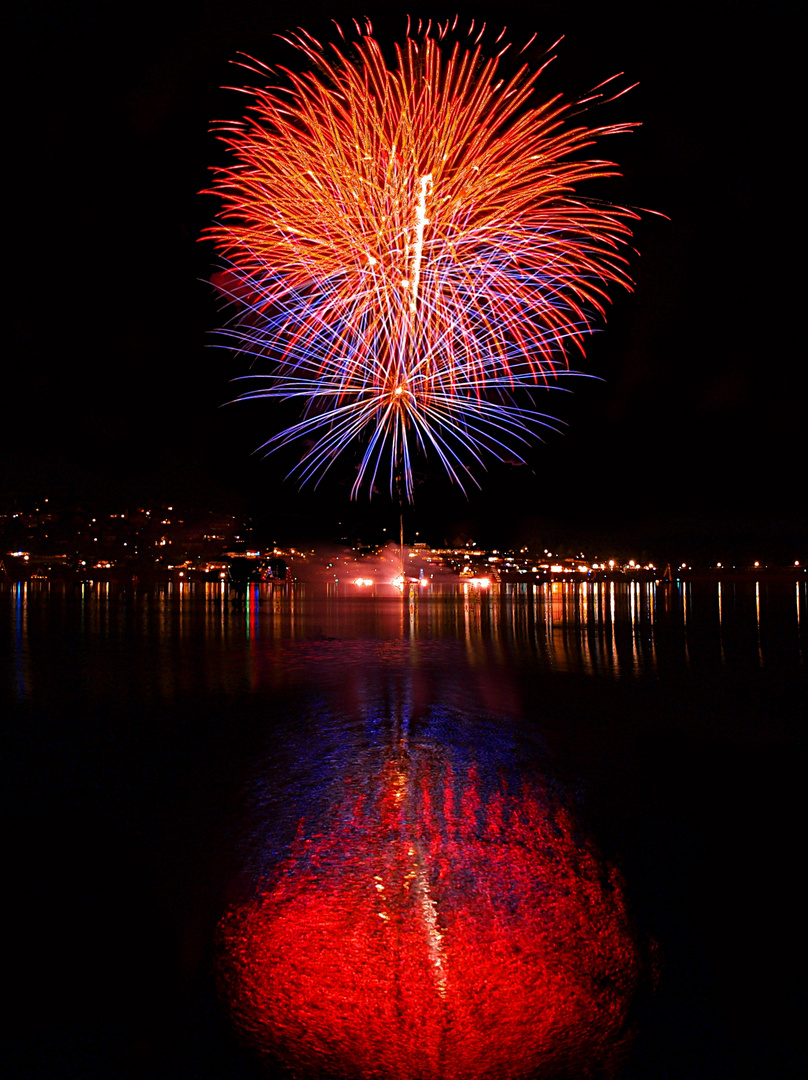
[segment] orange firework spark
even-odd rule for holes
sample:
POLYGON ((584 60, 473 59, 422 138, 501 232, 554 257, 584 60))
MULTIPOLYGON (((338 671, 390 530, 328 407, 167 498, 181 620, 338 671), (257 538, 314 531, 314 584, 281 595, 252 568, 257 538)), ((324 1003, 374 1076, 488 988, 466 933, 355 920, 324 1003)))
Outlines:
POLYGON ((577 101, 537 100, 535 88, 541 72, 523 64, 507 78, 498 75, 507 46, 497 39, 497 55, 485 59, 474 24, 466 44, 451 43, 448 24, 411 30, 389 66, 367 22, 349 50, 322 45, 302 30, 289 40, 313 65, 307 73, 252 67, 274 82, 256 90, 244 120, 222 126, 219 135, 232 153, 232 164, 217 171, 214 191, 224 203, 218 222, 209 232, 229 268, 216 281, 238 309, 225 334, 247 353, 271 363, 260 388, 243 396, 304 400, 304 418, 265 443, 268 449, 300 439, 306 446, 296 470, 303 481, 320 478, 343 451, 362 454, 353 493, 373 484, 382 468, 413 498, 412 462, 415 449, 434 455, 462 488, 486 453, 511 459, 548 418, 533 409, 531 392, 569 371, 569 351, 583 352, 583 339, 603 312, 609 282, 631 287, 622 247, 631 235, 632 210, 581 198, 575 190, 582 181, 616 175, 614 163, 580 156, 600 136, 628 131, 633 123, 591 128, 569 124, 582 107, 605 99, 605 83, 577 101))

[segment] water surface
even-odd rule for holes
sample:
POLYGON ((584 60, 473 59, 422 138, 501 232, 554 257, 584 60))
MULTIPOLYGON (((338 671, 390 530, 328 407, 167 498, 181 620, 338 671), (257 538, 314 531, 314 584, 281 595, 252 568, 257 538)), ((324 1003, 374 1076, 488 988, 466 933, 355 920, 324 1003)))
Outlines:
POLYGON ((413 760, 439 760, 457 776, 540 777, 573 809, 581 830, 619 873, 646 970, 631 1007, 636 1039, 619 1076, 636 1077, 797 1076, 796 877, 802 773, 796 758, 805 716, 805 583, 593 583, 414 590, 403 597, 390 588, 260 586, 236 607, 218 586, 168 585, 144 591, 110 584, 67 586, 35 582, 0 586, 0 700, 6 713, 17 927, 25 958, 16 973, 14 1065, 20 1076, 263 1076, 251 1052, 241 1046, 217 997, 213 976, 215 927, 224 910, 287 852, 301 820, 326 822, 348 777, 377 777, 403 744, 413 760))

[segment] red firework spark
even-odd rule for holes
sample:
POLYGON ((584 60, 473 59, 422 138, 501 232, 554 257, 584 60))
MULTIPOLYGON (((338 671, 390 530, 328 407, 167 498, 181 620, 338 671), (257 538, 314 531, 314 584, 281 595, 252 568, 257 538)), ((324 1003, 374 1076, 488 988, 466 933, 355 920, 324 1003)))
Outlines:
POLYGON ((638 962, 618 878, 580 835, 568 811, 541 786, 524 784, 519 790, 483 796, 474 769, 458 783, 448 768, 423 757, 390 762, 376 784, 362 784, 365 795, 335 812, 332 827, 296 841, 293 851, 253 898, 233 908, 222 922, 222 982, 238 1025, 254 1046, 280 1058, 305 1078, 328 1076, 357 1080, 511 1080, 563 1070, 565 1076, 609 1075, 625 1044, 627 1007, 637 980, 638 962))
POLYGON ((535 91, 540 72, 523 65, 507 78, 498 74, 507 45, 486 60, 474 24, 467 47, 446 42, 448 26, 418 26, 388 64, 368 25, 347 53, 321 45, 302 31, 291 41, 314 66, 308 73, 252 68, 277 82, 255 90, 245 120, 220 127, 234 164, 218 170, 214 190, 224 203, 219 221, 209 232, 230 269, 217 280, 239 310, 226 333, 245 352, 270 362, 262 387, 243 396, 302 399, 305 418, 265 443, 268 448, 300 439, 308 445, 297 468, 303 481, 321 477, 340 454, 362 448, 354 495, 364 483, 371 487, 381 468, 402 477, 407 497, 412 497, 411 463, 416 449, 435 454, 452 479, 463 486, 486 453, 511 460, 547 418, 532 407, 530 394, 568 370, 570 350, 583 354, 583 339, 603 313, 608 284, 631 286, 621 249, 630 236, 631 210, 585 199, 575 193, 582 182, 617 174, 614 163, 582 155, 598 138, 634 127, 625 123, 592 128, 569 122, 584 108, 605 98, 604 83, 580 101, 538 100, 535 91))

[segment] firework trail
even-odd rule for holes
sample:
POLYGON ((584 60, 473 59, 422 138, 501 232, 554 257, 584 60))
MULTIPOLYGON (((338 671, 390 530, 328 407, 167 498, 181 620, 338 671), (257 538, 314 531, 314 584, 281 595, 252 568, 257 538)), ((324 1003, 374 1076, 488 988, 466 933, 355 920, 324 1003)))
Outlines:
POLYGON ((223 333, 241 351, 270 365, 246 398, 302 399, 302 419, 263 444, 268 450, 300 439, 305 449, 295 470, 303 482, 320 479, 340 454, 362 454, 352 496, 387 473, 412 500, 414 454, 434 456, 463 489, 486 455, 511 460, 549 419, 533 407, 534 392, 569 371, 569 354, 583 354, 583 340, 603 314, 609 284, 631 285, 623 253, 635 212, 577 196, 579 182, 618 174, 613 163, 580 155, 600 136, 625 132, 633 123, 590 128, 569 123, 584 107, 606 100, 606 83, 576 101, 538 100, 534 88, 544 66, 532 72, 525 63, 507 78, 497 75, 508 46, 498 37, 495 56, 485 59, 475 25, 464 43, 449 44, 449 24, 412 28, 389 66, 369 24, 357 25, 358 39, 349 46, 322 45, 302 30, 289 40, 312 64, 309 72, 273 71, 252 61, 245 65, 273 83, 247 92, 253 99, 242 121, 220 125, 219 135, 231 152, 231 165, 217 170, 213 190, 224 204, 217 223, 208 232, 228 267, 216 280, 237 311, 223 333))

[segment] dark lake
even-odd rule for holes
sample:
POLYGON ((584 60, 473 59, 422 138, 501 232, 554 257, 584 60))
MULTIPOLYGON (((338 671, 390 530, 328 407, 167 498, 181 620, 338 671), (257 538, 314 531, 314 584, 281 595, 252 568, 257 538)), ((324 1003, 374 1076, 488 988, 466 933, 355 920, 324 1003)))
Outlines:
POLYGON ((261 585, 235 606, 218 585, 0 584, 0 684, 10 847, 6 864, 11 978, 9 1076, 39 1078, 252 1078, 287 1075, 282 1058, 302 1076, 603 1076, 687 1080, 797 1077, 803 1020, 802 891, 808 594, 805 582, 703 582, 415 587, 404 597, 389 587, 261 585), (249 964, 273 966, 270 981, 250 983, 249 964), (350 1031, 339 1025, 350 1010, 361 1017, 350 1031), (255 1032, 268 1016, 275 1027, 267 1038, 255 1032), (229 1013, 253 1031, 246 1041, 229 1013))

